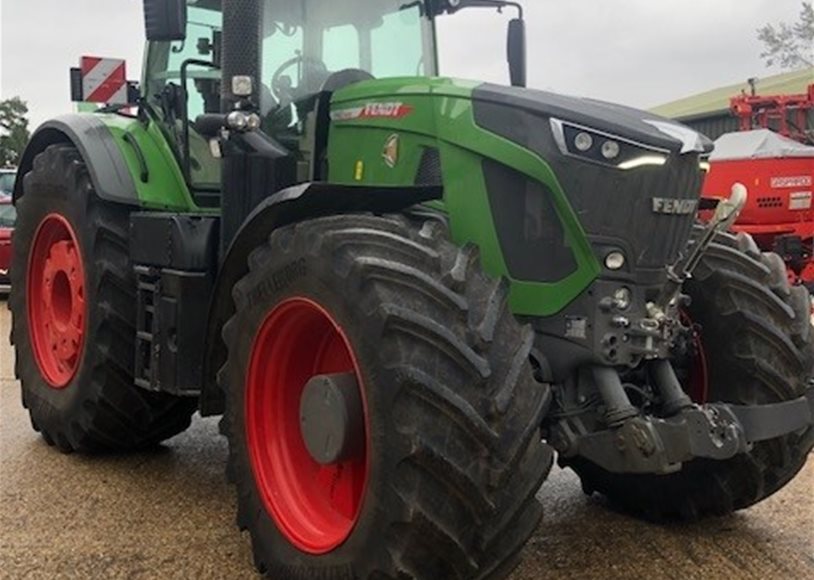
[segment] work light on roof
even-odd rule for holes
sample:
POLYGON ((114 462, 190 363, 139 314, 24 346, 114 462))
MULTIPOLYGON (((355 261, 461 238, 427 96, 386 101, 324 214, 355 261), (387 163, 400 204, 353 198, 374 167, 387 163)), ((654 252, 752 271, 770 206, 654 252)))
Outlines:
POLYGON ((240 75, 232 77, 232 92, 235 96, 244 97, 252 96, 253 91, 253 80, 251 76, 246 76, 240 75))

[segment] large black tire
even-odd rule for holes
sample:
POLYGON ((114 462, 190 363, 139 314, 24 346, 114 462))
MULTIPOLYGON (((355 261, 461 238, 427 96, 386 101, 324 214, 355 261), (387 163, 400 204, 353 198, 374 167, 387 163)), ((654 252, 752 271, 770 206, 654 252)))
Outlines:
MULTIPOLYGON (((808 291, 801 286, 789 287, 784 264, 777 254, 760 252, 749 235, 719 235, 683 291, 693 299, 688 314, 699 327, 708 373, 708 402, 719 401, 742 405, 774 403, 800 397, 809 385, 814 361, 814 339, 810 319, 811 305, 808 291)), ((814 428, 755 444, 750 452, 725 461, 697 459, 685 464, 680 472, 669 475, 613 475, 584 459, 568 463, 581 477, 585 491, 598 491, 620 506, 651 519, 695 519, 708 515, 723 515, 751 506, 779 490, 800 471, 814 443, 814 428)))
POLYGON ((251 533, 256 565, 273 579, 394 579, 499 578, 509 573, 543 513, 534 496, 549 472, 553 459, 552 451, 540 441, 540 423, 550 401, 550 387, 534 380, 528 359, 534 336, 530 328, 518 325, 507 306, 507 283, 488 278, 480 269, 476 249, 451 245, 442 225, 428 223, 415 225, 403 218, 353 215, 313 220, 279 229, 249 257, 250 273, 234 287, 236 313, 223 330, 230 356, 219 377, 228 402, 222 427, 230 443, 229 474, 238 487, 238 525, 251 533), (268 312, 295 296, 308 298, 326 308, 344 329, 357 355, 368 410, 370 470, 367 489, 356 523, 346 541, 328 553, 316 557, 295 547, 262 503, 247 450, 245 398, 248 365, 255 335, 268 312))
POLYGON ((66 143, 49 147, 35 159, 33 170, 24 177, 24 194, 17 202, 18 217, 14 237, 11 274, 12 285, 9 303, 13 318, 11 338, 15 348, 16 375, 21 382, 23 403, 29 412, 32 424, 48 443, 65 452, 123 451, 152 446, 186 429, 196 406, 195 400, 142 391, 134 385, 136 284, 128 250, 129 209, 101 201, 95 194, 86 165, 77 150, 66 143), (70 225, 79 247, 84 278, 84 341, 76 360, 75 373, 67 384, 55 389, 45 378, 32 344, 28 307, 30 296, 27 288, 30 254, 40 227, 48 217, 56 215, 70 225))

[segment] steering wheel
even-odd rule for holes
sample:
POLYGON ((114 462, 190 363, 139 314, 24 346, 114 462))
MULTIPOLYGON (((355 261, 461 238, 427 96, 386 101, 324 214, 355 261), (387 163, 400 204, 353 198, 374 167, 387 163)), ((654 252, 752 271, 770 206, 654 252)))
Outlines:
POLYGON ((327 72, 327 68, 324 62, 316 58, 303 55, 298 55, 287 60, 281 64, 273 74, 271 82, 271 90, 276 99, 281 102, 290 102, 294 100, 294 92, 290 77, 284 80, 283 73, 293 66, 300 64, 305 65, 309 64, 314 65, 317 70, 327 72))

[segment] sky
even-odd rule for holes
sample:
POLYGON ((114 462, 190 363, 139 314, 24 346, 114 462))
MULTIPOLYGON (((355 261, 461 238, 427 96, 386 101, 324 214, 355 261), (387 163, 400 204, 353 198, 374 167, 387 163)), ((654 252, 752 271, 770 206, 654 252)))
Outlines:
MULTIPOLYGON (((563 93, 593 97, 645 108, 710 89, 782 71, 765 67, 760 58, 761 45, 756 38, 756 29, 767 22, 795 21, 801 7, 801 0, 523 0, 528 26, 529 86, 563 93)), ((127 59, 129 79, 139 79, 143 46, 143 21, 140 0, 0 0, 0 98, 19 96, 29 103, 31 126, 71 110, 68 70, 84 54, 127 59)), ((490 10, 472 9, 442 19, 439 25, 441 71, 444 75, 506 83, 508 77, 505 59, 506 23, 512 10, 501 16, 490 10)))

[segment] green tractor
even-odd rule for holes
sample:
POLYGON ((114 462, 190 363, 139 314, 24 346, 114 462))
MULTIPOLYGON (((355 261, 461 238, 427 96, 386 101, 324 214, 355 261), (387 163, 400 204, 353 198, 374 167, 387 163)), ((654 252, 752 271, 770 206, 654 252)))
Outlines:
POLYGON ((510 572, 543 513, 535 497, 555 459, 578 472, 584 488, 648 518, 688 519, 746 508, 779 490, 801 469, 814 443, 810 298, 804 287, 789 287, 781 258, 760 251, 748 236, 725 233, 746 200, 739 185, 703 227, 695 219, 710 141, 690 130, 642 111, 525 88, 525 30, 521 5, 497 0, 144 0, 148 41, 144 74, 132 104, 53 119, 36 131, 24 155, 14 198, 19 213, 11 273, 16 369, 34 428, 62 453, 149 448, 187 429, 192 414, 219 415, 230 447, 227 475, 237 486, 239 527, 250 532, 257 568, 275 578, 501 578, 510 572), (472 6, 516 10, 507 41, 512 87, 437 77, 435 21, 472 6))

